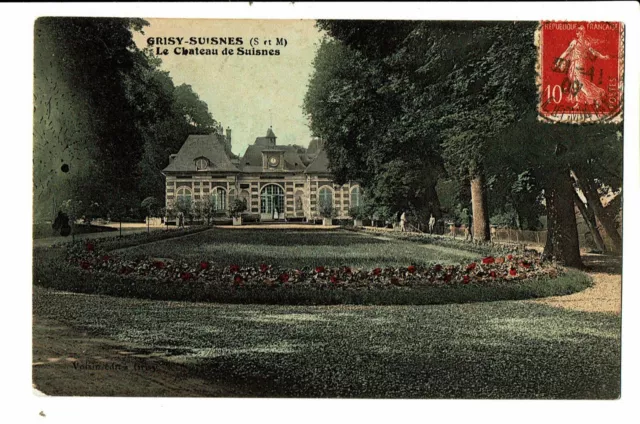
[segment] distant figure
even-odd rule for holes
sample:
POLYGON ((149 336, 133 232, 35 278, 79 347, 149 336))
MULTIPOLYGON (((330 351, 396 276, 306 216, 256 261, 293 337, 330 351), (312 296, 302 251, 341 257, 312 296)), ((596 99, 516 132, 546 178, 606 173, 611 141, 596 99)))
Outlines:
POLYGON ((429 227, 429 233, 432 234, 433 234, 434 229, 436 222, 436 221, 435 217, 431 214, 430 213, 430 218, 428 223, 429 227))
POLYGON ((183 228, 184 226, 184 214, 183 212, 179 212, 178 215, 178 224, 179 228, 183 228))
POLYGON ((58 230, 62 236, 68 236, 71 232, 71 226, 69 217, 61 211, 59 211, 57 216, 52 226, 54 230, 58 230))
POLYGON ((278 220, 279 216, 277 208, 274 208, 273 218, 274 220, 278 220))
POLYGON ((471 215, 468 215, 467 224, 465 230, 465 241, 471 241, 473 240, 472 233, 472 219, 471 215))
POLYGON ((450 223, 450 234, 455 240, 456 236, 456 227, 454 222, 450 223))
POLYGON ((406 232, 406 212, 403 211, 403 212, 400 218, 400 228, 401 232, 406 232))

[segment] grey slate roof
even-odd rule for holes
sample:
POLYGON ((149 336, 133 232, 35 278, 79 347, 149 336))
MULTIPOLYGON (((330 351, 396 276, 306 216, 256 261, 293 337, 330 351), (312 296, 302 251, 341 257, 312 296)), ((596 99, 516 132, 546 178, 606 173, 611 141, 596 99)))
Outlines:
POLYGON ((317 155, 313 161, 309 164, 305 171, 307 174, 311 173, 316 174, 320 174, 329 173, 329 162, 328 157, 326 153, 326 150, 322 149, 317 155))
POLYGON ((240 160, 240 169, 244 172, 263 172, 262 151, 284 151, 284 169, 288 171, 304 171, 308 162, 297 150, 294 146, 268 146, 255 144, 249 146, 245 152, 244 156, 240 160))
POLYGON ((195 160, 203 156, 209 160, 210 165, 207 171, 220 172, 239 172, 239 170, 231 161, 225 150, 225 145, 224 136, 214 133, 207 135, 190 135, 182 146, 175 158, 162 172, 196 172, 195 160))
MULTIPOLYGON (((253 145, 249 145, 243 156, 239 158, 225 150, 225 136, 214 133, 207 135, 190 135, 169 165, 162 172, 196 172, 195 160, 201 157, 207 158, 211 164, 207 170, 197 172, 225 172, 260 173, 264 172, 262 158, 262 151, 283 151, 284 165, 284 171, 323 174, 329 173, 328 166, 328 158, 323 148, 316 154, 307 150, 303 152, 301 147, 290 145, 284 146, 272 145, 268 137, 275 136, 270 128, 267 133, 267 137, 258 137, 253 145)), ((317 144, 313 147, 317 149, 317 144)))

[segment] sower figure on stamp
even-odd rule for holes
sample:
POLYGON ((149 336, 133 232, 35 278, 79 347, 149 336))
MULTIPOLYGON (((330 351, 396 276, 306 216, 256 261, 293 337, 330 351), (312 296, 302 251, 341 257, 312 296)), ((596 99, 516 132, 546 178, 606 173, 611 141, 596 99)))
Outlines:
POLYGON ((430 213, 430 218, 428 223, 429 227, 429 233, 432 234, 433 234, 434 229, 436 222, 436 220, 432 213, 431 215, 430 213))
POLYGON ((400 218, 400 226, 401 232, 406 232, 406 213, 404 210, 400 218))
POLYGON ((589 68, 589 62, 595 60, 595 58, 606 59, 611 58, 607 55, 603 55, 592 47, 599 42, 599 41, 586 36, 584 26, 578 26, 576 33, 576 38, 570 43, 568 47, 557 60, 554 66, 557 68, 563 68, 568 66, 567 72, 567 76, 571 84, 571 97, 575 102, 574 109, 579 107, 582 104, 593 105, 598 109, 606 96, 605 90, 592 82, 593 76, 593 67, 589 68), (591 74, 591 79, 587 77, 591 74))

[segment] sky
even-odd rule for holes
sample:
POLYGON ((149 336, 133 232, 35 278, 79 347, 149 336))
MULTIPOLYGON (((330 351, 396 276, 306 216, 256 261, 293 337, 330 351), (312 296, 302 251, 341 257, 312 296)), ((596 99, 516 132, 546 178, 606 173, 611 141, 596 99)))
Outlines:
POLYGON ((322 36, 312 20, 276 20, 146 19, 151 25, 144 29, 144 34, 134 33, 134 40, 139 48, 147 48, 149 38, 180 37, 185 38, 181 47, 192 48, 219 49, 218 56, 175 55, 174 50, 178 45, 153 45, 155 53, 155 48, 168 49, 168 55, 163 55, 161 68, 169 72, 176 86, 185 83, 191 85, 193 89, 207 105, 214 118, 224 126, 232 128, 232 152, 241 155, 257 136, 265 136, 268 128, 272 125, 279 145, 296 144, 307 146, 312 136, 302 109, 303 100, 312 70, 312 62, 322 36), (250 40, 255 37, 259 38, 260 48, 280 49, 280 56, 234 56, 220 54, 225 47, 251 49, 250 40), (243 37, 243 46, 185 45, 189 37, 243 37), (286 47, 275 47, 276 38, 284 38, 287 42, 286 47), (272 46, 261 44, 270 39, 272 46))

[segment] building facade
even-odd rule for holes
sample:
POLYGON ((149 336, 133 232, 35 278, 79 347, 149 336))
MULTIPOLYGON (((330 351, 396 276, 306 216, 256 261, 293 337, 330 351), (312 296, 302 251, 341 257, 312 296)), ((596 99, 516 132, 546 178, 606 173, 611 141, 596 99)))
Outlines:
POLYGON ((246 200, 247 210, 244 215, 264 221, 285 220, 314 220, 321 217, 319 208, 322 202, 331 203, 335 210, 335 219, 348 219, 350 207, 359 206, 363 200, 360 185, 350 182, 343 185, 334 185, 328 167, 328 159, 321 140, 314 137, 308 148, 292 145, 281 146, 277 144, 277 137, 270 127, 265 137, 257 137, 240 158, 231 152, 231 129, 227 128, 226 135, 220 127, 216 132, 208 135, 190 135, 177 154, 171 155, 169 165, 162 171, 166 178, 166 208, 171 211, 179 197, 190 198, 195 207, 199 202, 212 201, 217 216, 226 215, 230 204, 236 197, 246 200))

